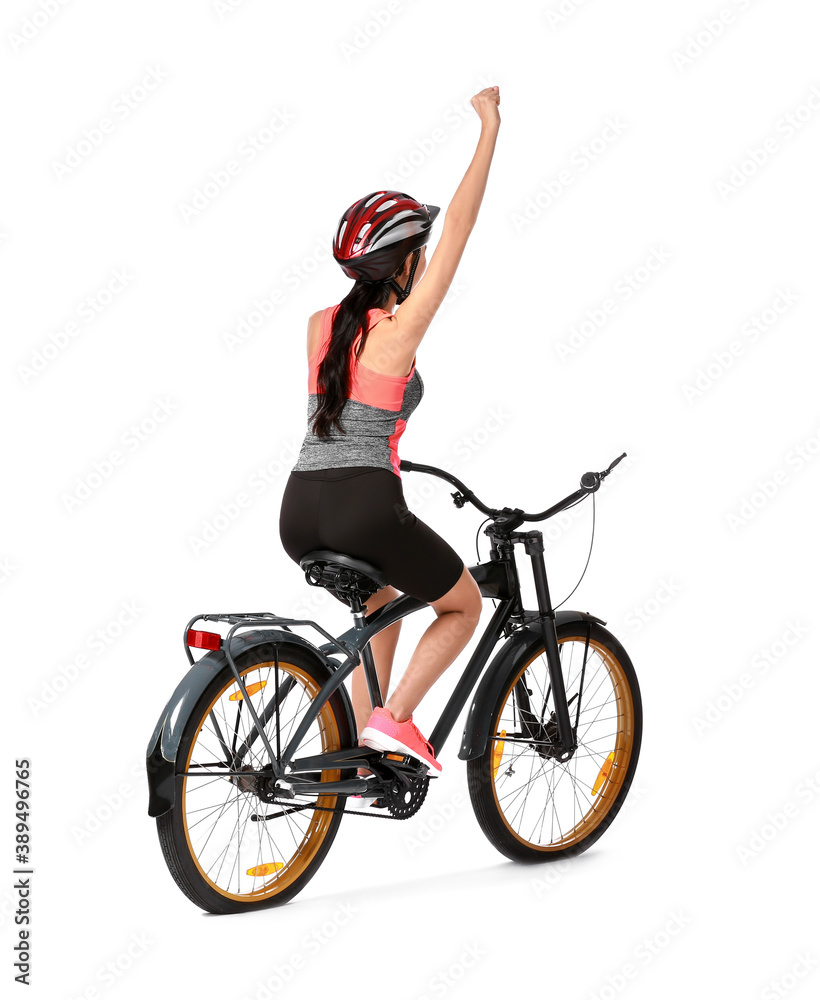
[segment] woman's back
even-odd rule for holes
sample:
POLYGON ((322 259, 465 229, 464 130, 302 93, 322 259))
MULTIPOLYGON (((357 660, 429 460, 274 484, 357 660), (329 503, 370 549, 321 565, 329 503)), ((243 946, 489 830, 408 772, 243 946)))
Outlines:
MULTIPOLYGON (((339 308, 337 304, 321 311, 319 344, 308 359, 308 429, 293 471, 314 471, 323 469, 367 466, 385 468, 400 477, 398 443, 410 416, 422 399, 424 388, 421 377, 415 367, 415 357, 408 375, 390 375, 377 371, 355 356, 361 333, 356 338, 349 353, 350 389, 340 417, 343 433, 333 426, 328 437, 318 438, 311 430, 311 422, 319 402, 318 376, 320 364, 330 344, 333 320, 339 308)), ((369 332, 379 321, 393 314, 383 309, 368 309, 368 338, 365 347, 371 343, 369 332)))

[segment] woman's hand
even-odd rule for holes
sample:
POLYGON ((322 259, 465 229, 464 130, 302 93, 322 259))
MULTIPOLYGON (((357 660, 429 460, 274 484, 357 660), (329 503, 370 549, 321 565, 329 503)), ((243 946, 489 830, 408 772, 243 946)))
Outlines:
POLYGON ((481 120, 482 126, 498 126, 501 122, 498 107, 500 100, 499 86, 492 86, 484 89, 471 98, 470 102, 481 120))

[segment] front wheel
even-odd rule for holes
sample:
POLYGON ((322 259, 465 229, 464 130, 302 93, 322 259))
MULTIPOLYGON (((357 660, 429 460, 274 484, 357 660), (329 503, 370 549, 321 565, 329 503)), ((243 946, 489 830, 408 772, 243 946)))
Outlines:
POLYGON ((550 746, 557 733, 544 642, 536 643, 525 664, 511 667, 492 711, 487 745, 482 756, 468 761, 468 785, 474 812, 485 835, 502 854, 516 861, 542 862, 577 855, 591 846, 609 827, 625 800, 637 766, 642 730, 642 708, 637 676, 624 648, 604 627, 592 621, 563 623, 557 629, 560 657, 571 722, 576 729, 577 751, 563 764, 552 755, 550 746))

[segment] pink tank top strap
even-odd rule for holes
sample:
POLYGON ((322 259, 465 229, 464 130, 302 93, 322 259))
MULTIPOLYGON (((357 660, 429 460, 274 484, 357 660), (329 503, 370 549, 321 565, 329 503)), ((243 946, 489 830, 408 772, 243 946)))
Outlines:
MULTIPOLYGON (((379 308, 371 308, 368 312, 368 332, 379 322, 387 316, 393 315, 390 311, 379 308)), ((354 354, 362 337, 361 331, 354 339, 352 347, 352 351, 354 354)))

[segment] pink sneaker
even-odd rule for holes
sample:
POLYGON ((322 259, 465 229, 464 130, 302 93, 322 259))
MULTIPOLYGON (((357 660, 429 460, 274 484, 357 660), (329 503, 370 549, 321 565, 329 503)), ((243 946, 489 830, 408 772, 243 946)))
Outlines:
POLYGON ((361 743, 375 749, 385 752, 398 752, 415 757, 428 764, 428 774, 433 775, 442 771, 442 766, 435 758, 431 744, 426 740, 412 721, 412 715, 404 722, 397 722, 387 708, 378 707, 373 710, 366 726, 360 734, 361 743))

